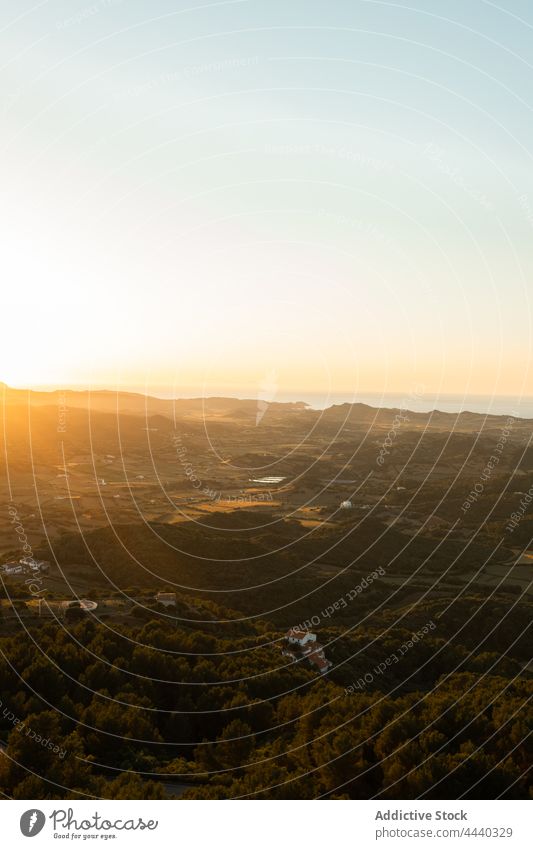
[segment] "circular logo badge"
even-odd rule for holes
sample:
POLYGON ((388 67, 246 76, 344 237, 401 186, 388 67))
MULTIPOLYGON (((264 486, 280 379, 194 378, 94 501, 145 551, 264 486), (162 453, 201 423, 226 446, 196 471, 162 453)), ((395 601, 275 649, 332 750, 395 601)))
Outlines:
POLYGON ((45 824, 46 818, 44 813, 37 809, 30 809, 23 813, 20 819, 20 828, 23 835, 27 837, 32 837, 38 834, 43 828, 45 824))

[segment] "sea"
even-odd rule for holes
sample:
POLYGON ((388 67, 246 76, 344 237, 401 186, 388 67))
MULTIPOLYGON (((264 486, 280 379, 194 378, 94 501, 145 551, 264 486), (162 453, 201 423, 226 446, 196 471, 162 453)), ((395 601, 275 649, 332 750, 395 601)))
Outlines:
MULTIPOLYGON (((336 393, 318 392, 314 393, 298 392, 277 392, 275 396, 263 399, 268 402, 305 402, 310 408, 318 410, 346 403, 361 403, 377 408, 401 408, 422 413, 430 412, 435 410, 450 413, 468 412, 533 419, 533 396, 506 396, 441 394, 397 393, 336 393)), ((189 398, 195 395, 186 394, 154 393, 161 397, 176 397, 189 398)), ((222 391, 210 391, 209 395, 231 397, 235 393, 222 391)), ((254 398, 253 393, 244 392, 235 394, 235 398, 246 399, 254 398)))
POLYGON ((450 413, 469 412, 502 416, 506 415, 523 418, 533 418, 533 396, 517 396, 462 395, 442 394, 438 395, 424 394, 368 393, 348 394, 303 393, 297 396, 284 397, 280 394, 275 401, 303 401, 314 409, 324 409, 335 404, 354 403, 361 403, 378 408, 401 408, 423 413, 435 410, 450 413))

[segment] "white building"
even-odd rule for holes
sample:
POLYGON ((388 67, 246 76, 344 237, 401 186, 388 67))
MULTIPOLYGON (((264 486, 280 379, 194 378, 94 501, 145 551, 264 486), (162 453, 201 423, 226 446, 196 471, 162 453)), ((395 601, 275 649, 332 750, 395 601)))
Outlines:
POLYGON ((22 574, 25 572, 25 568, 23 564, 10 562, 5 564, 1 567, 2 574, 9 575, 22 574))
POLYGON ((14 561, 8 562, 0 566, 0 572, 5 575, 12 575, 44 572, 48 571, 50 564, 46 561, 38 560, 31 556, 24 556, 18 561, 14 561))
POLYGON ((313 666, 315 666, 322 675, 326 674, 333 665, 331 661, 326 658, 324 648, 317 640, 316 634, 297 628, 291 628, 286 634, 287 646, 282 646, 282 654, 294 661, 305 659, 313 666), (288 647, 292 645, 299 647, 292 650, 288 647))
POLYGON ((316 634, 297 628, 290 628, 286 635, 286 638, 289 644, 294 645, 298 645, 302 647, 311 642, 316 642, 316 634))
POLYGON ((20 559, 20 563, 25 567, 24 571, 29 570, 35 572, 48 571, 50 564, 46 561, 38 560, 30 556, 25 556, 20 559))
POLYGON ((168 592, 158 592, 155 598, 158 603, 160 603, 166 607, 172 606, 176 606, 176 593, 168 592))
POLYGON ((351 500, 345 500, 341 502, 340 507, 342 509, 351 509, 353 508, 353 504, 351 500))

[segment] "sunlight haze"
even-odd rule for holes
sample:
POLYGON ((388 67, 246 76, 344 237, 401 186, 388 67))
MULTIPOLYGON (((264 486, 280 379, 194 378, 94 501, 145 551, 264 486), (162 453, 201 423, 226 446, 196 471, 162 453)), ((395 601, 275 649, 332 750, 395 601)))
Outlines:
POLYGON ((400 5, 373 3, 220 3, 180 10, 166 1, 146 5, 108 1, 90 5, 52 2, 20 16, 0 34, 5 71, 1 114, 5 309, 10 318, 2 331, 2 379, 13 385, 136 385, 207 391, 253 392, 273 370, 283 392, 405 392, 420 382, 432 393, 528 393, 525 351, 531 351, 532 189, 530 152, 531 114, 523 105, 525 60, 518 49, 526 31, 511 15, 485 4, 482 19, 457 2, 450 5, 457 23, 445 21, 430 2, 418 14, 400 5), (23 341, 39 338, 39 358, 23 341), (500 44, 501 66, 494 68, 494 42, 500 44), (443 30, 454 48, 442 49, 443 30))

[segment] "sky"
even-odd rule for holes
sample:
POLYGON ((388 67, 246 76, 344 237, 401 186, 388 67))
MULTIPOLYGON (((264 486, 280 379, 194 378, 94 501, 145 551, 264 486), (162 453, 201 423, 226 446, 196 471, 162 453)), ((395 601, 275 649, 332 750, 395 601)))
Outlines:
POLYGON ((0 132, 2 322, 0 379, 14 386, 116 386, 174 395, 223 394, 266 397, 375 392, 532 395, 533 97, 533 9, 529 2, 444 1, 380 2, 364 0, 238 0, 234 2, 139 0, 4 0, 0 14, 0 132))

